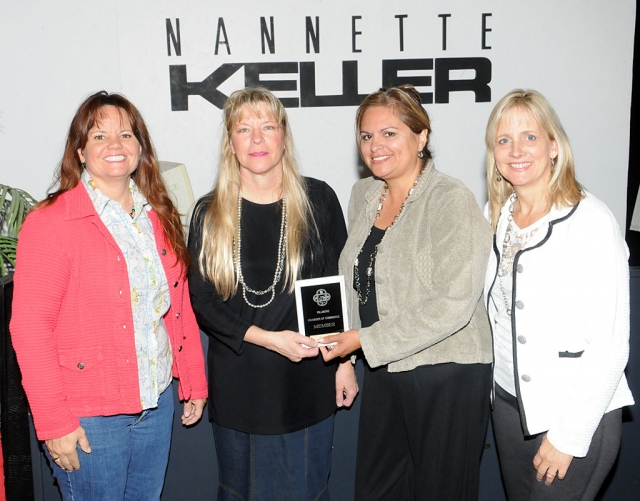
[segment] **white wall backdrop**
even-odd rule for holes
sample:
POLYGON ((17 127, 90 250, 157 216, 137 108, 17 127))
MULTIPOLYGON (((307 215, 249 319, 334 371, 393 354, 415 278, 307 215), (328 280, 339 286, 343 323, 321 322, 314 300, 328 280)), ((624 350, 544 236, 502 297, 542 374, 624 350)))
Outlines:
POLYGON ((61 155, 69 122, 82 99, 99 89, 123 93, 139 107, 148 123, 160 160, 186 163, 196 198, 210 190, 214 179, 221 126, 221 110, 199 94, 186 97, 187 110, 172 110, 171 66, 182 68, 193 88, 212 74, 205 92, 219 97, 258 79, 269 85, 286 85, 290 90, 276 91, 278 97, 298 99, 298 106, 288 107, 302 171, 331 183, 346 208, 351 185, 358 179, 359 165, 354 139, 354 93, 367 94, 383 85, 383 60, 402 67, 418 59, 417 69, 398 72, 401 78, 421 83, 420 92, 435 94, 434 103, 425 105, 433 120, 432 148, 438 169, 465 181, 482 205, 485 200, 483 129, 493 104, 514 87, 539 89, 554 104, 574 147, 579 181, 609 205, 622 226, 625 221, 630 107, 635 9, 634 0, 538 0, 532 3, 507 0, 413 0, 383 1, 317 0, 313 1, 263 0, 226 1, 114 0, 94 1, 0 0, 0 182, 25 189, 42 199, 61 155), (490 99, 468 90, 449 92, 449 102, 438 102, 448 84, 482 78, 473 64, 490 62, 490 99), (330 106, 309 106, 308 82, 315 83, 315 96, 326 96, 330 106), (343 78, 343 61, 355 61, 357 78, 343 78), (319 39, 307 49, 307 17, 319 39), (438 65, 460 61, 463 69, 448 71, 438 65), (228 79, 220 76, 230 63, 239 66, 228 79), (269 38, 261 34, 261 18, 266 25, 269 38), (357 86, 343 94, 343 84, 357 86), (171 41, 167 19, 177 42, 171 41), (309 68, 315 68, 315 79, 309 77, 309 68))

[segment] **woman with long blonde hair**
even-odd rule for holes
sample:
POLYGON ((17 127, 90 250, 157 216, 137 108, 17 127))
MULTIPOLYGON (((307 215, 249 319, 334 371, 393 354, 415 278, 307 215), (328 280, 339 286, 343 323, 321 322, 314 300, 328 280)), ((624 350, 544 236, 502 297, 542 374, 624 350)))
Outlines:
POLYGON ((273 94, 262 88, 248 88, 234 92, 223 107, 225 130, 221 141, 219 170, 214 190, 195 205, 188 248, 195 266, 190 275, 192 299, 200 328, 209 335, 209 382, 212 399, 210 410, 219 465, 219 501, 235 498, 237 492, 245 499, 314 500, 327 498, 335 406, 350 406, 358 391, 351 363, 325 364, 319 354, 317 342, 298 333, 294 291, 295 279, 337 275, 339 254, 346 239, 344 219, 336 195, 326 183, 299 175, 288 119, 283 106, 273 94))

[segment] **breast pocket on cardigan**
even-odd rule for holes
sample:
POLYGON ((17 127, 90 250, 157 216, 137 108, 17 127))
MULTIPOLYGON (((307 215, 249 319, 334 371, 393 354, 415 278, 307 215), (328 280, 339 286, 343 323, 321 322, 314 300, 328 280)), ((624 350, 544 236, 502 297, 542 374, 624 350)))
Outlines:
POLYGON ((104 396, 104 359, 102 346, 92 348, 83 348, 60 350, 59 355, 59 364, 64 369, 63 374, 67 389, 68 396, 72 399, 79 398, 84 400, 88 396, 92 396, 99 395, 104 396))

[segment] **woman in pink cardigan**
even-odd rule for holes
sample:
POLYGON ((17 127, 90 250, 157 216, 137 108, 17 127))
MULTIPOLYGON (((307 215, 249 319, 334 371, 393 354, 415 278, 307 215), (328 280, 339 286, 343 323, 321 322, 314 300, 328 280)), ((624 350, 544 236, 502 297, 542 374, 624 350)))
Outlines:
POLYGON ((199 421, 208 395, 199 331, 191 307, 186 279, 189 256, 183 237, 180 219, 163 183, 147 128, 138 110, 125 97, 100 91, 83 101, 71 124, 63 157, 56 175, 55 190, 29 214, 21 231, 17 254, 11 333, 38 436, 43 442, 64 500, 159 500, 168 459, 174 408, 171 380, 179 378, 179 396, 184 403, 183 426, 199 421))

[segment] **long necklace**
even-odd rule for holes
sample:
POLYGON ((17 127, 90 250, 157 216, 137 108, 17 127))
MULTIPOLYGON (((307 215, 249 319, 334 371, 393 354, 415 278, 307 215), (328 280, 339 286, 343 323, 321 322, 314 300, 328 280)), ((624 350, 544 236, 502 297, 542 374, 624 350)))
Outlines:
POLYGON ((509 279, 509 274, 513 277, 513 273, 517 271, 514 266, 515 255, 521 250, 527 247, 529 243, 540 229, 540 225, 538 222, 533 225, 529 225, 526 231, 518 228, 514 228, 515 223, 513 215, 515 202, 518 199, 515 190, 508 199, 509 207, 508 224, 506 229, 498 272, 500 290, 507 315, 511 317, 512 311, 512 302, 505 287, 504 281, 509 279))
MULTIPOLYGON (((365 305, 368 301, 370 294, 373 271, 373 267, 377 254, 379 243, 375 246, 373 251, 369 257, 369 262, 366 271, 367 278, 364 297, 362 293, 360 274, 358 268, 360 256, 362 253, 362 247, 356 257, 354 263, 354 278, 355 286, 359 301, 361 305, 365 305)), ((419 174, 408 192, 407 196, 401 205, 399 211, 389 226, 384 230, 386 236, 386 231, 396 224, 405 207, 406 203, 414 191, 425 169, 423 165, 419 174)), ((379 219, 384 201, 386 200, 388 189, 387 183, 385 181, 383 191, 380 197, 375 216, 374 223, 379 219)), ((372 233, 370 228, 367 238, 372 233)))
POLYGON ((507 249, 512 242, 513 232, 513 218, 514 206, 517 195, 515 190, 509 198, 509 208, 508 223, 504 238, 501 259, 501 265, 498 272, 501 292, 506 312, 509 317, 512 313, 511 305, 512 306, 511 302, 508 298, 504 285, 503 280, 508 279, 508 268, 506 260, 507 258, 507 249))
POLYGON ((282 215, 280 229, 276 267, 272 284, 266 290, 255 290, 249 287, 246 283, 243 275, 241 261, 241 224, 242 202, 242 192, 239 190, 237 205, 238 220, 237 249, 234 241, 233 256, 237 270, 238 280, 242 287, 242 292, 243 298, 246 304, 254 308, 263 308, 271 304, 275 297, 276 284, 280 281, 281 275, 284 269, 286 250, 286 233, 287 228, 286 205, 284 197, 282 199, 282 215), (249 301, 247 297, 247 292, 260 296, 271 293, 270 299, 265 304, 254 304, 249 301))

